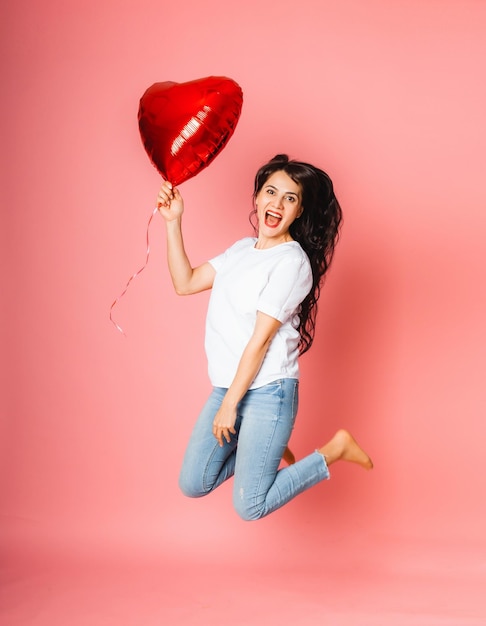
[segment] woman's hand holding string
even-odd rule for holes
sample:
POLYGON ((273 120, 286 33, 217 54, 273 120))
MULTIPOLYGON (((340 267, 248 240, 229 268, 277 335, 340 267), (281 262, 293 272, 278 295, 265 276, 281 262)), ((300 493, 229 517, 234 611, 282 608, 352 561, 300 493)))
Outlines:
POLYGON ((173 188, 172 184, 168 181, 164 181, 159 191, 157 198, 157 207, 163 218, 168 222, 179 219, 181 218, 184 210, 184 203, 182 197, 177 188, 173 188))

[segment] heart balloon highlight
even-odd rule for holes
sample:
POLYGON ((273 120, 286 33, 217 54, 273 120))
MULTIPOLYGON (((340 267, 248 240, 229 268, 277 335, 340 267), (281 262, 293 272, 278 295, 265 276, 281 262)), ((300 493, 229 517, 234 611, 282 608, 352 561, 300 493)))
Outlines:
POLYGON ((175 186, 189 179, 210 164, 232 136, 240 116, 243 99, 242 91, 238 84, 226 77, 208 77, 184 83, 166 82, 156 83, 147 89, 140 101, 138 119, 141 138, 148 156, 161 175, 175 186))

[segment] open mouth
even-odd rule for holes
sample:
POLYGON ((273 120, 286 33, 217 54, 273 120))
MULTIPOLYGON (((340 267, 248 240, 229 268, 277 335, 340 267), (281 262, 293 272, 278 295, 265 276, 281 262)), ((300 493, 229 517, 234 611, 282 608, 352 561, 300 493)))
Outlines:
POLYGON ((275 228, 280 222, 282 218, 282 216, 277 213, 270 211, 266 211, 265 216, 265 225, 271 228, 275 228))

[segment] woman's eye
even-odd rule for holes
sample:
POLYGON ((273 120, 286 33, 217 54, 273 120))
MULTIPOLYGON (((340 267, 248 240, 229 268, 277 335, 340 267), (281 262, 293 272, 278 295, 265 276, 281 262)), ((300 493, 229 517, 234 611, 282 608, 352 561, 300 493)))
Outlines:
POLYGON ((275 192, 271 189, 267 189, 267 193, 271 195, 275 194, 273 193, 275 192))
POLYGON ((295 202, 295 198, 292 196, 288 196, 287 199, 290 202, 295 202))

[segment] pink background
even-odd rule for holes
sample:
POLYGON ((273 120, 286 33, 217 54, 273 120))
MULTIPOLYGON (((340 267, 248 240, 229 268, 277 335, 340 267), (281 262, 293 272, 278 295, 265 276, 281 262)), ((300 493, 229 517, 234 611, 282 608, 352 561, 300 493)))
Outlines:
POLYGON ((300 625, 483 624, 486 616, 485 380, 486 88, 486 3, 477 1, 290 0, 249 0, 237 6, 218 0, 167 3, 151 0, 16 0, 1 8, 2 117, 2 418, 0 426, 1 623, 7 625, 208 624, 260 624, 291 620, 300 625), (202 262, 248 232, 252 178, 259 165, 279 151, 318 164, 331 174, 345 214, 343 236, 322 298, 315 347, 302 360, 301 410, 291 445, 299 457, 316 448, 342 424, 354 431, 375 460, 371 475, 355 467, 336 467, 332 481, 318 486, 260 523, 243 523, 232 510, 230 483, 203 501, 186 500, 177 489, 178 466, 193 422, 209 388, 202 342, 207 293, 187 299, 174 296, 165 265, 164 229, 160 218, 152 222, 150 263, 115 309, 115 318, 128 335, 125 339, 108 320, 109 306, 145 259, 145 231, 160 181, 141 145, 136 118, 139 98, 151 83, 168 80, 182 82, 210 75, 230 76, 244 89, 243 113, 233 138, 211 166, 181 187, 186 200, 186 243, 194 263, 202 262))

